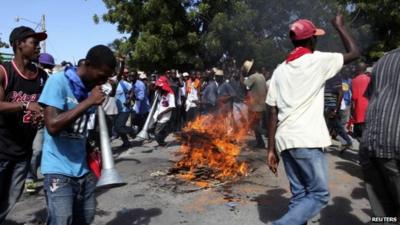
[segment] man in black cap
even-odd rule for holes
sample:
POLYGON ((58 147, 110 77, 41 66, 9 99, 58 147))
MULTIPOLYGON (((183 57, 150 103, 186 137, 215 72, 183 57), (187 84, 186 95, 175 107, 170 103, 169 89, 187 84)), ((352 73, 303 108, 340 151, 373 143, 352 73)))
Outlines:
POLYGON ((28 171, 28 167, 32 152, 32 143, 36 133, 36 125, 38 121, 42 119, 42 110, 37 101, 42 90, 47 76, 46 72, 34 65, 31 61, 37 61, 40 51, 39 42, 47 38, 47 34, 43 32, 37 33, 29 27, 20 26, 14 29, 10 35, 10 45, 12 46, 15 56, 11 61, 0 65, 0 185, 0 224, 2 224, 9 212, 18 200, 22 193, 26 176, 28 171))

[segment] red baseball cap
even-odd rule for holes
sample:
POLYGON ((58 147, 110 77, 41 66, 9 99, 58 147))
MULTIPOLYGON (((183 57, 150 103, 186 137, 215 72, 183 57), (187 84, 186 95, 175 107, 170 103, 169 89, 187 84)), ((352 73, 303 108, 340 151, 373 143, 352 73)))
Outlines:
POLYGON ((305 19, 301 19, 296 21, 290 26, 290 31, 292 31, 294 35, 290 37, 294 40, 301 40, 309 38, 313 36, 320 36, 325 34, 325 31, 322 29, 316 28, 314 24, 309 20, 305 19))

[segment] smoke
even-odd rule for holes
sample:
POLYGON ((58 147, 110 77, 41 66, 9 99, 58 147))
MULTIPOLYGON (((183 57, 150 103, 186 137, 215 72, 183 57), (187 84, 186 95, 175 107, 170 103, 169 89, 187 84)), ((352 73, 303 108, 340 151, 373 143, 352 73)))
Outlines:
POLYGON ((300 0, 296 1, 288 0, 275 1, 247 0, 246 3, 248 8, 242 9, 229 16, 234 19, 248 16, 252 16, 251 23, 243 24, 239 22, 233 22, 241 33, 240 35, 232 33, 235 37, 228 35, 221 35, 221 43, 230 43, 234 46, 225 46, 220 56, 224 53, 228 52, 230 56, 236 59, 239 65, 246 59, 255 59, 260 65, 272 69, 284 60, 285 56, 293 47, 288 36, 290 24, 301 18, 309 19, 314 22, 316 26, 322 28, 326 31, 326 35, 319 38, 318 42, 317 49, 322 51, 337 52, 345 52, 345 49, 338 33, 331 24, 331 20, 335 18, 338 11, 345 15, 345 19, 348 29, 357 42, 363 53, 367 52, 373 42, 373 38, 370 27, 365 22, 362 15, 354 5, 341 5, 332 0, 300 0), (240 37, 236 41, 232 41, 236 37, 240 37), (246 35, 241 34, 246 33, 246 35))

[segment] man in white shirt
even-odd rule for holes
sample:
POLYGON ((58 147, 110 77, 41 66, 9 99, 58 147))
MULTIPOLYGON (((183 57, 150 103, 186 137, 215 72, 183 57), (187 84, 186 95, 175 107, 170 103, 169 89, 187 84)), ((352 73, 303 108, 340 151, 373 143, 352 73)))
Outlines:
POLYGON ((315 51, 317 37, 326 34, 323 30, 317 29, 311 21, 302 19, 292 23, 290 30, 290 37, 295 48, 289 55, 286 60, 275 69, 271 81, 266 101, 269 107, 270 113, 268 128, 268 146, 267 161, 271 171, 277 175, 278 158, 277 151, 281 154, 287 176, 289 180, 292 197, 289 204, 289 211, 272 225, 296 225, 307 224, 307 221, 317 214, 328 203, 329 197, 327 171, 327 164, 322 149, 330 145, 331 141, 323 115, 324 99, 324 87, 326 80, 337 74, 343 65, 359 57, 358 48, 344 26, 343 15, 338 15, 332 22, 341 37, 347 52, 343 54, 339 53, 327 53, 315 51))
POLYGON ((164 146, 166 145, 165 141, 164 141, 168 134, 168 128, 167 126, 169 121, 171 120, 172 110, 176 108, 174 91, 170 86, 166 77, 162 76, 157 80, 155 84, 159 93, 158 102, 156 110, 153 116, 155 123, 155 138, 159 146, 164 146))

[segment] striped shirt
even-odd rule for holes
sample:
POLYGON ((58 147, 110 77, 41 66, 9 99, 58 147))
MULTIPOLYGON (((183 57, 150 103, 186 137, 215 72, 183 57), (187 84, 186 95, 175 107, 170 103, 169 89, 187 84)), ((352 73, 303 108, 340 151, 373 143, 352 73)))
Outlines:
POLYGON ((366 127, 361 142, 362 146, 362 150, 361 154, 366 153, 371 157, 393 159, 400 159, 400 48, 388 53, 380 59, 374 67, 372 74, 370 86, 368 91, 370 95, 370 100, 366 118, 366 127))

